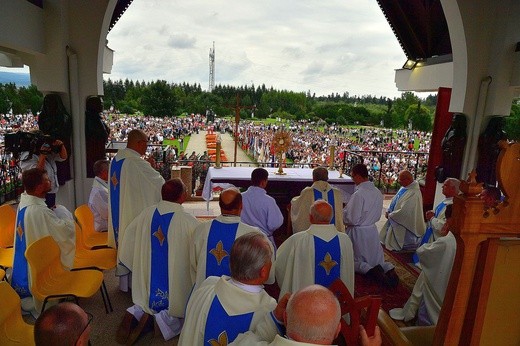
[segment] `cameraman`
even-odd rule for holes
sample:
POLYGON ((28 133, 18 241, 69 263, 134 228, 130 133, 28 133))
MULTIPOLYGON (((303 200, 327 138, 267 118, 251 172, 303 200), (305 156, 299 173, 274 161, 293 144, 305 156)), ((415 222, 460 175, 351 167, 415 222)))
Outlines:
POLYGON ((22 172, 32 168, 39 168, 47 171, 51 182, 51 190, 46 195, 45 201, 47 206, 50 208, 54 208, 56 204, 56 194, 59 188, 56 162, 61 162, 66 160, 68 156, 67 151, 62 140, 56 139, 51 144, 45 143, 41 146, 37 155, 29 151, 22 151, 20 157, 20 163, 22 172))

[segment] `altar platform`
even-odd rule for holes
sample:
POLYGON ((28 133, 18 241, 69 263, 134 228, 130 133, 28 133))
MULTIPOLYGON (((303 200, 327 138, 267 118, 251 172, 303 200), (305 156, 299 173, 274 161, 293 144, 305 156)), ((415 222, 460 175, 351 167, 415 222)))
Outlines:
MULTIPOLYGON (((299 195, 302 189, 313 184, 312 173, 313 169, 307 168, 283 168, 284 175, 277 175, 278 168, 265 167, 269 174, 267 189, 267 193, 277 200, 290 201, 294 197, 299 195)), ((218 168, 210 167, 206 177, 202 196, 204 200, 209 201, 213 199, 213 193, 215 188, 226 188, 232 186, 245 190, 251 185, 250 181, 251 173, 256 167, 226 167, 218 168)), ((344 195, 344 201, 347 201, 354 190, 355 185, 351 177, 344 175, 341 179, 339 172, 332 169, 329 173, 329 183, 343 191, 344 195)))

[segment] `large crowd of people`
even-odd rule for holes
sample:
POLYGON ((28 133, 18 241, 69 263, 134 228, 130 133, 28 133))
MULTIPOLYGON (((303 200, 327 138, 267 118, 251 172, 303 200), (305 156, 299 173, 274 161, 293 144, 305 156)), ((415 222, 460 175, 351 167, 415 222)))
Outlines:
MULTIPOLYGON (((277 131, 284 130, 290 132, 292 143, 283 158, 285 164, 297 167, 314 167, 322 165, 328 166, 330 162, 330 147, 335 145, 334 166, 347 172, 355 163, 364 163, 368 167, 370 179, 380 182, 379 187, 396 187, 399 172, 404 169, 411 171, 416 179, 425 175, 431 138, 431 133, 419 131, 389 129, 385 128, 345 127, 305 121, 282 121, 272 124, 264 124, 248 120, 244 120, 239 123, 238 138, 241 147, 245 150, 259 163, 272 166, 278 162, 278 158, 274 156, 273 136, 277 131)), ((130 116, 125 114, 106 113, 102 116, 110 129, 109 142, 126 142, 130 129, 140 129, 148 136, 150 145, 147 152, 159 162, 157 169, 163 168, 162 162, 172 163, 180 161, 184 163, 198 160, 205 153, 186 153, 185 137, 210 127, 218 132, 228 132, 233 134, 235 127, 234 121, 218 117, 214 123, 206 124, 206 115, 194 114, 183 117, 130 116), (178 139, 179 149, 172 147, 165 148, 161 147, 164 139, 178 139)), ((37 116, 30 114, 23 115, 0 115, 0 145, 6 133, 16 131, 31 131, 37 129, 37 116)))
MULTIPOLYGON (((449 260, 440 272, 426 261, 425 250, 442 246, 447 231, 430 238, 426 232, 431 212, 439 219, 443 217, 440 209, 449 204, 449 199, 426 215, 427 225, 421 207, 423 203, 411 170, 398 165, 397 178, 401 187, 384 214, 388 221, 379 231, 374 223, 383 215, 382 195, 368 179, 369 157, 349 171, 358 189, 348 201, 328 183, 328 171, 321 162, 307 164, 313 168, 313 184, 290 201, 293 234, 276 249, 271 236, 275 225, 268 224, 273 215, 281 216, 276 203, 258 214, 270 199, 255 198, 256 204, 250 202, 250 193, 262 196, 269 178, 264 168, 256 168, 251 175, 253 190, 242 193, 233 187, 222 191, 218 200, 222 215, 202 223, 184 211, 182 204, 186 201, 188 189, 180 179, 165 180, 154 168, 154 159, 145 160, 150 141, 167 129, 150 119, 121 117, 122 122, 113 135, 126 140, 126 148, 119 149, 112 161, 96 161, 93 194, 102 193, 97 203, 93 197, 91 203, 107 209, 106 220, 95 223, 107 225, 108 245, 117 251, 117 267, 114 273, 120 278, 120 291, 131 292, 133 305, 128 309, 115 335, 117 343, 132 344, 154 323, 166 341, 180 334, 179 344, 198 344, 205 340, 213 340, 217 343, 256 339, 255 344, 276 343, 288 335, 293 339, 289 344, 333 342, 339 331, 338 318, 313 319, 298 312, 298 297, 310 293, 328 300, 325 288, 340 279, 350 292, 354 292, 354 272, 358 273, 391 290, 399 284, 399 278, 393 267, 384 261, 381 244, 391 251, 416 251, 421 266, 429 267, 419 285, 430 280, 429 275, 447 277, 451 269, 449 260), (278 283, 281 292, 278 303, 263 289, 265 284, 278 283), (302 324, 294 327, 290 320, 301 320, 302 324)), ((24 248, 50 234, 60 246, 69 245, 62 253, 62 264, 69 269, 75 252, 70 246, 74 238, 71 234, 72 216, 61 206, 44 202, 52 187, 50 177, 43 167, 25 167, 22 176, 25 192, 18 207, 16 224, 23 231, 17 234, 15 248, 14 289, 30 303, 23 308, 38 316, 40 303, 30 292, 31 281, 23 254, 24 248)), ((400 133, 397 145, 386 137, 395 138, 392 130, 326 128, 321 132, 311 124, 292 124, 293 140, 305 144, 289 153, 293 162, 302 150, 314 156, 313 145, 319 145, 325 162, 330 144, 369 151, 379 145, 395 149, 405 146, 404 136, 410 136, 409 132, 400 133), (322 141, 315 139, 321 133, 322 141), (367 144, 364 135, 371 139, 367 144)), ((247 150, 258 150, 257 143, 265 131, 250 132, 252 124, 245 123, 239 134, 247 150)), ((430 307, 431 303, 424 296, 413 302, 429 319, 419 319, 435 323, 436 317, 430 307)), ((203 117, 181 120, 188 134, 205 126, 203 117)), ((370 339, 361 329, 362 344, 381 344, 377 328, 370 339)), ((415 140, 426 141, 427 134, 416 133, 417 138, 406 140, 406 151, 417 150, 415 140)), ((233 124, 225 120, 211 125, 218 131, 227 131, 233 124)), ((81 318, 77 325, 85 325, 85 315, 77 310, 81 318)), ((260 156, 263 147, 270 146, 269 137, 260 146, 260 156)), ((441 306, 445 286, 438 289, 441 306)), ((273 133, 279 129, 272 125, 267 127, 273 133)), ((336 310, 331 304, 324 314, 336 310)), ((101 217, 103 213, 96 212, 94 218, 101 217)))

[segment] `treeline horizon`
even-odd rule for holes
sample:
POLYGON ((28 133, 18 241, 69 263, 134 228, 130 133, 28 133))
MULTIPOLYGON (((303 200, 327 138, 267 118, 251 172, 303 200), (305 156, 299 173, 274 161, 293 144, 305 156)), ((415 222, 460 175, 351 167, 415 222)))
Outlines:
MULTIPOLYGON (((381 96, 365 95, 361 96, 351 95, 346 91, 342 93, 334 93, 324 96, 317 96, 310 91, 298 92, 268 88, 263 84, 259 86, 249 85, 238 87, 218 84, 212 92, 204 91, 199 83, 169 83, 163 80, 148 82, 127 80, 108 80, 104 81, 104 110, 113 108, 121 113, 149 115, 159 117, 184 115, 194 113, 206 114, 208 109, 221 116, 235 116, 236 94, 240 97, 241 118, 251 118, 252 113, 256 119, 279 118, 294 120, 325 121, 329 124, 381 126, 397 129, 407 129, 411 126, 412 130, 431 131, 437 99, 437 95, 430 95, 425 98, 421 98, 411 92, 403 92, 400 97, 390 98, 381 96)), ((0 83, 0 114, 8 114, 11 110, 15 114, 24 114, 30 112, 36 114, 42 109, 43 95, 34 85, 18 87, 13 83, 0 83)), ((510 116, 506 117, 504 129, 509 139, 514 140, 520 139, 520 103, 517 98, 512 105, 510 116)))
POLYGON ((317 96, 310 91, 298 92, 268 88, 263 84, 259 86, 247 85, 238 87, 229 85, 216 85, 212 92, 204 91, 199 83, 169 83, 163 80, 158 80, 151 82, 107 79, 104 83, 104 109, 117 109, 120 113, 132 114, 139 112, 143 114, 159 117, 195 113, 205 114, 209 110, 220 116, 235 115, 236 95, 239 96, 241 118, 251 118, 252 113, 257 118, 279 117, 283 119, 296 120, 308 119, 312 121, 323 120, 330 124, 349 125, 383 125, 390 128, 408 128, 410 123, 414 130, 431 131, 437 98, 434 94, 422 99, 411 92, 402 93, 401 97, 391 99, 386 97, 369 95, 351 96, 349 92, 335 93, 325 96, 317 96))

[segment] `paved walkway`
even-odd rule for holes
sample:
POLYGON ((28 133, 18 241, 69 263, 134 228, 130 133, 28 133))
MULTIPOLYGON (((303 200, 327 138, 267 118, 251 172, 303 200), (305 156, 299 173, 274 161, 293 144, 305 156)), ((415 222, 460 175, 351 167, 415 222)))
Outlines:
MULTIPOLYGON (((194 151, 198 154, 202 154, 203 152, 207 150, 206 143, 206 131, 199 131, 199 135, 195 133, 191 135, 190 140, 187 147, 185 151, 188 156, 194 151)), ((220 134, 221 138, 222 149, 225 153, 229 161, 233 162, 234 158, 234 141, 231 135, 228 132, 220 134)), ((245 162, 250 163, 254 163, 238 145, 237 150, 237 162, 245 162)), ((237 163, 237 167, 241 164, 237 163)))

